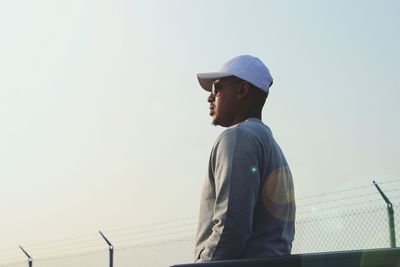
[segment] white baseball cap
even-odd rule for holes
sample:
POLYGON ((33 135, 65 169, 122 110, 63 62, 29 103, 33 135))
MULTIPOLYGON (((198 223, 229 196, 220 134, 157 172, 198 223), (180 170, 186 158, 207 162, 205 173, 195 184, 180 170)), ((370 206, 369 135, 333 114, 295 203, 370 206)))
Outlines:
POLYGON ((201 87, 207 91, 211 91, 212 89, 213 82, 218 79, 231 76, 235 76, 252 84, 261 90, 267 93, 269 88, 272 84, 273 79, 268 69, 264 63, 259 59, 255 57, 248 55, 242 55, 234 58, 225 63, 222 67, 219 72, 202 73, 198 73, 197 77, 201 87))

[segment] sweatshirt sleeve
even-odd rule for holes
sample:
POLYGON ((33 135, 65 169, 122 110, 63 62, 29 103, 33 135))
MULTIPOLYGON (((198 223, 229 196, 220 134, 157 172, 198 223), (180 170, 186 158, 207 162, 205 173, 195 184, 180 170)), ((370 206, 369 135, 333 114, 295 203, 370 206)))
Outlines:
POLYGON ((239 257, 244 248, 246 243, 252 232, 253 215, 257 200, 260 187, 260 166, 262 154, 262 149, 256 137, 251 133, 239 128, 232 128, 225 131, 217 141, 212 153, 211 168, 215 181, 215 200, 212 232, 206 242, 205 247, 201 253, 198 262, 217 260, 235 259, 239 257))

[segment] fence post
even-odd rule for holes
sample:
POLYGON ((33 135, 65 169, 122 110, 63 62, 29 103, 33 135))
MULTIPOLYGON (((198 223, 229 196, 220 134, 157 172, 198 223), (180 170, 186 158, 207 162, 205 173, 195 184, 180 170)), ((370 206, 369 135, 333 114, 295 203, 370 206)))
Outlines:
POLYGON ((109 261, 110 267, 113 267, 113 253, 114 249, 112 244, 111 243, 104 235, 100 230, 99 232, 100 234, 109 246, 109 261))
POLYGON ((28 266, 31 267, 32 267, 33 263, 33 260, 31 256, 27 253, 21 245, 19 247, 22 251, 28 258, 28 266))
POLYGON ((389 222, 389 226, 390 242, 391 248, 395 248, 396 246, 396 236, 395 231, 394 214, 393 205, 375 181, 373 181, 373 183, 381 195, 384 200, 387 204, 388 216, 389 222))

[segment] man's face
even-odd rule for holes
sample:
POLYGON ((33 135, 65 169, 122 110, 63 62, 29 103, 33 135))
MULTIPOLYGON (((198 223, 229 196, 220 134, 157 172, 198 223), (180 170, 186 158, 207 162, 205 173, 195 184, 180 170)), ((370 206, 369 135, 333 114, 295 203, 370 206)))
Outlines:
POLYGON ((212 116, 214 125, 219 125, 224 127, 228 127, 235 124, 235 120, 237 115, 237 111, 238 99, 237 100, 238 86, 240 80, 234 77, 226 77, 228 78, 219 79, 214 82, 214 89, 208 97, 208 101, 210 105, 210 116, 212 116))

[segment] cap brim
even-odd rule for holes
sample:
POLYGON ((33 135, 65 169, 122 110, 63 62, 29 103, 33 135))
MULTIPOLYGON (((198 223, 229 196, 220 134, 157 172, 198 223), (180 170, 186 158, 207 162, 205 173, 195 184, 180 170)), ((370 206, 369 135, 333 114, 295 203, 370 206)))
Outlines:
POLYGON ((200 86, 205 90, 211 92, 212 88, 212 85, 215 80, 226 77, 232 76, 232 74, 224 72, 212 72, 210 73, 198 73, 197 76, 200 86))

